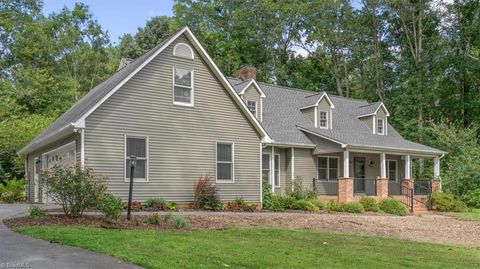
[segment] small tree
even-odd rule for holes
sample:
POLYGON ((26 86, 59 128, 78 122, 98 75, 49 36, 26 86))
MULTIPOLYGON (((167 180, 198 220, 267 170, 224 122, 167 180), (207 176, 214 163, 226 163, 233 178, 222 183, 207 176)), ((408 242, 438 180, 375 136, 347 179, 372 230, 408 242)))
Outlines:
POLYGON ((99 178, 94 175, 92 169, 87 168, 81 169, 79 165, 74 166, 65 166, 67 167, 56 166, 51 169, 44 170, 41 177, 41 182, 46 191, 46 194, 56 203, 61 205, 66 216, 75 217, 82 216, 85 209, 89 207, 95 207, 106 191, 106 187, 103 178, 99 178))
POLYGON ((197 209, 202 209, 208 206, 215 210, 218 205, 219 205, 219 201, 217 193, 217 188, 211 179, 211 176, 207 174, 208 175, 198 177, 195 181, 194 190, 194 196, 193 207, 197 209))

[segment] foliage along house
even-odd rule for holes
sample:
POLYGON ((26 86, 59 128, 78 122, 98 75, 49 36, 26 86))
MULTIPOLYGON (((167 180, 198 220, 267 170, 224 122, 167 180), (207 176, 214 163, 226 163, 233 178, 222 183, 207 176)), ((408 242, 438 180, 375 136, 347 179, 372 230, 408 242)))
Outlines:
POLYGON ((305 187, 315 187, 319 195, 345 202, 357 199, 360 194, 381 197, 402 194, 402 185, 412 184, 411 162, 413 158, 435 158, 435 178, 439 178, 439 158, 445 152, 405 140, 388 124, 389 112, 382 103, 373 103, 330 95, 324 92, 312 92, 255 82, 255 68, 245 67, 238 71, 238 78, 226 78, 221 72, 189 29, 186 26, 131 63, 125 63, 117 73, 97 86, 19 152, 26 157, 26 169, 29 201, 48 202, 38 183, 40 169, 77 161, 108 177, 108 188, 113 194, 126 199, 128 192, 129 156, 135 155, 138 159, 134 177, 135 181, 134 200, 145 200, 151 197, 160 197, 182 203, 191 203, 193 196, 194 180, 203 173, 214 176, 222 200, 232 200, 236 197, 243 197, 250 202, 261 203, 262 178, 270 183, 277 194, 286 194, 295 179, 301 179, 305 187))

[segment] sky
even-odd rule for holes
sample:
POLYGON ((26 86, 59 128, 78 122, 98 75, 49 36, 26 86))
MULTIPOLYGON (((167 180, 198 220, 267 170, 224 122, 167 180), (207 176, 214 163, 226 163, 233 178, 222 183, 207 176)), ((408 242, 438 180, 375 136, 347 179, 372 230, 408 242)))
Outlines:
POLYGON ((44 14, 49 14, 53 12, 57 12, 66 6, 71 10, 76 2, 81 2, 89 6, 90 11, 98 21, 104 30, 108 31, 111 41, 118 45, 119 37, 126 33, 136 34, 138 27, 143 27, 148 19, 153 17, 166 15, 169 16, 173 15, 173 0, 86 0, 44 0, 44 14))

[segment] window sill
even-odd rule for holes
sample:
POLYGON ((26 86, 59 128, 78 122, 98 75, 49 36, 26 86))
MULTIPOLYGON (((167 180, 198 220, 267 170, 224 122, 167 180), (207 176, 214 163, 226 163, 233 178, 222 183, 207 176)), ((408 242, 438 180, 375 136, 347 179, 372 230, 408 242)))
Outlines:
POLYGON ((234 180, 216 180, 216 183, 221 184, 233 184, 234 182, 234 180))
POLYGON ((189 103, 177 102, 173 102, 174 105, 188 107, 194 107, 193 103, 189 103))
MULTIPOLYGON (((134 179, 134 183, 147 183, 150 181, 147 179, 134 179)), ((127 183, 131 182, 130 181, 129 177, 128 179, 127 177, 124 182, 127 183)))

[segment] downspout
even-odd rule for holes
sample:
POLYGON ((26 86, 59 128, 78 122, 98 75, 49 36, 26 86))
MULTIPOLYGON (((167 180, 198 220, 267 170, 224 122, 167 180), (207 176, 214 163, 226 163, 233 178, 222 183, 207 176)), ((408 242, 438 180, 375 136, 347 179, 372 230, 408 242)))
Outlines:
POLYGON ((85 132, 85 128, 78 128, 74 130, 74 131, 80 134, 80 166, 82 170, 85 168, 85 132))

